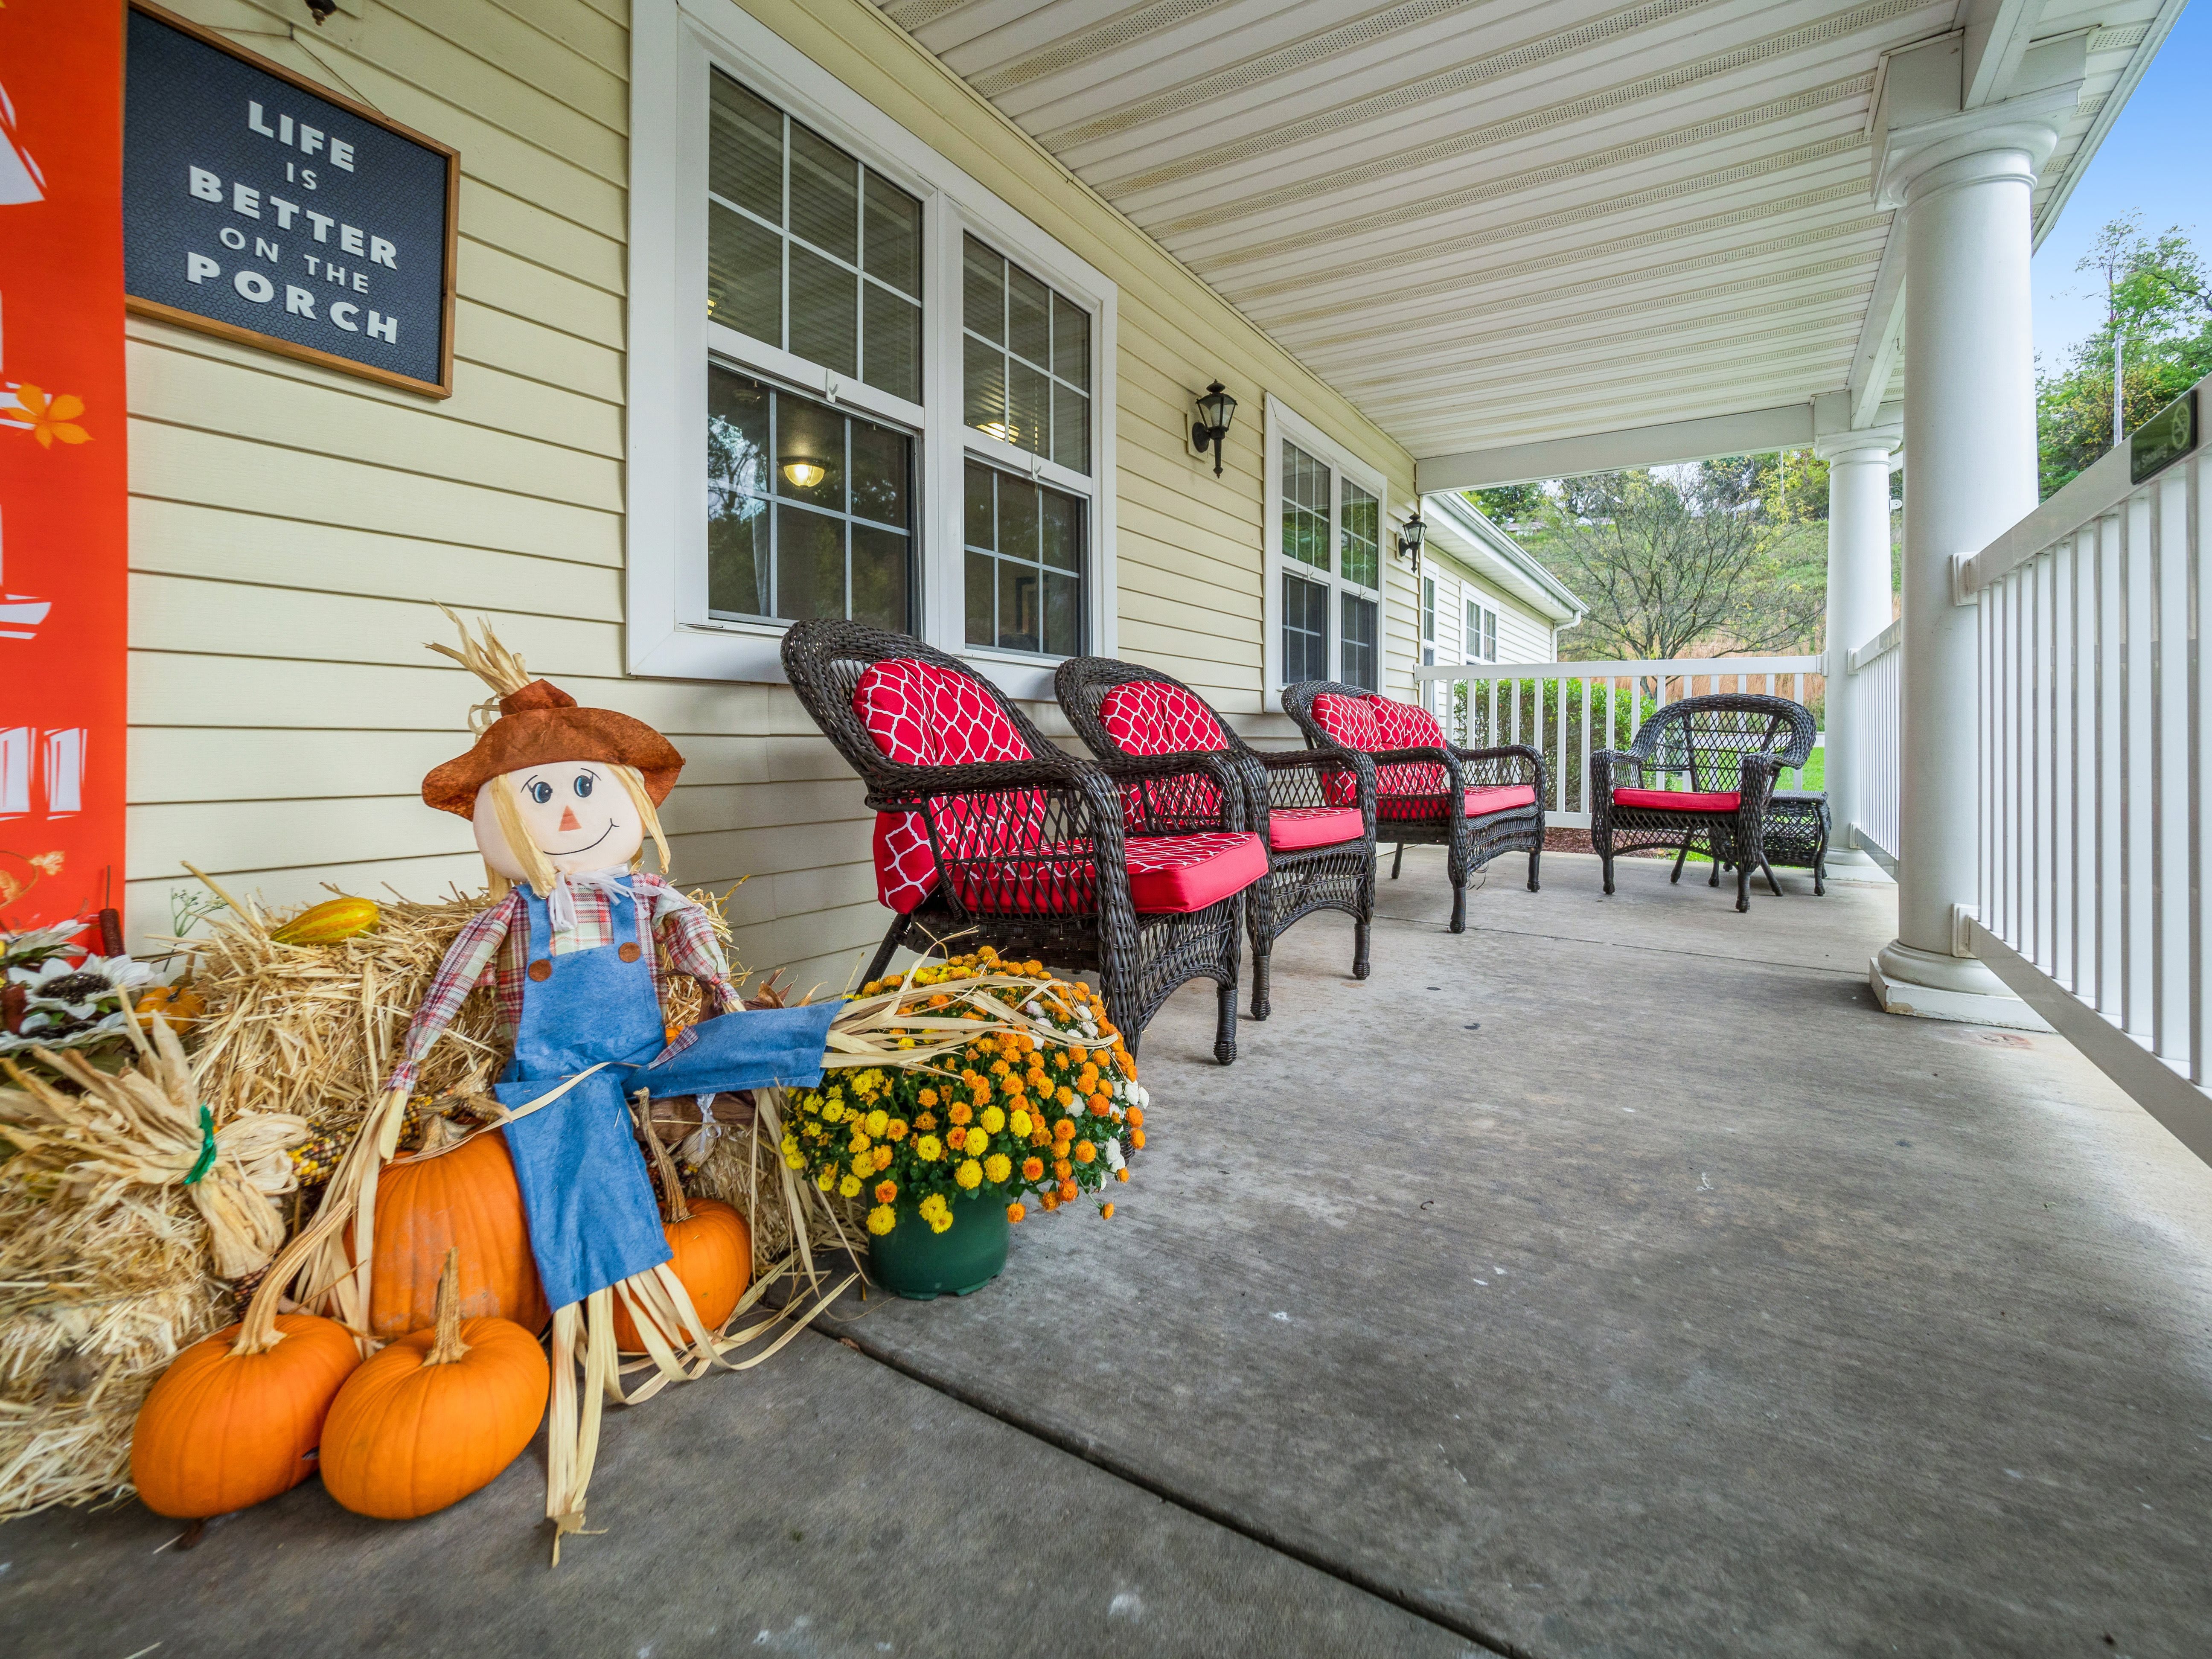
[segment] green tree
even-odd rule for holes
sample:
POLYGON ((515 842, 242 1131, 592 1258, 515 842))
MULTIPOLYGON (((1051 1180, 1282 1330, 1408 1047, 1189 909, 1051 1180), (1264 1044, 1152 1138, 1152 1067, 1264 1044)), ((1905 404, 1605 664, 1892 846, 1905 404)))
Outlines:
POLYGON ((2040 490, 2046 499, 2106 452, 2113 442, 2114 339, 2121 345, 2123 432, 2138 424, 2212 369, 2212 274, 2179 226, 2154 238, 2143 234, 2138 216, 2128 214, 2108 222, 2077 264, 2076 271, 2097 276, 2107 317, 2099 328, 2069 350, 2057 373, 2037 376, 2040 490))
POLYGON ((1560 638, 1562 658, 1662 659, 1730 649, 1753 653, 1817 648, 1825 612, 1825 526, 1811 515, 1826 512, 1825 467, 1814 489, 1811 467, 1782 486, 1782 465, 1770 456, 1728 458, 1680 468, 1600 474, 1559 482, 1550 491, 1532 549, 1590 609, 1583 623, 1560 638))

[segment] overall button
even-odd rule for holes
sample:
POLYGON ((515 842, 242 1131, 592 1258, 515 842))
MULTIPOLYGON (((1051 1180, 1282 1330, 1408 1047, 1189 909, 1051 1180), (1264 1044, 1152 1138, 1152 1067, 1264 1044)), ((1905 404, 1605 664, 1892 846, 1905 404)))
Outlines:
POLYGON ((641 953, 640 945, 634 942, 629 942, 620 945, 617 955, 623 963, 634 963, 639 959, 641 953))
POLYGON ((527 970, 527 975, 533 981, 542 982, 550 978, 552 970, 550 960, 542 958, 531 963, 527 970))

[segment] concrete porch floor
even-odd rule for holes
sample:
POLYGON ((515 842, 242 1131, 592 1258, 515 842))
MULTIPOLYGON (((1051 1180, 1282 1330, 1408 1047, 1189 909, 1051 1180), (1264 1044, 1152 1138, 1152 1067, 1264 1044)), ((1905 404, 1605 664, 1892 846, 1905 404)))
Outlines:
POLYGON ((1979 1654, 2201 1656, 2212 1644, 2212 1176, 2060 1042, 1881 1016, 1865 987, 1865 961, 1890 935, 1891 890, 1784 879, 1748 913, 1663 861, 1626 860, 1607 901, 1592 858, 1547 854, 1540 896, 1501 859, 1453 938, 1439 854, 1415 848, 1383 893, 1370 981, 1348 980, 1349 924, 1310 921, 1279 948, 1273 1019, 1245 1026, 1235 1067, 1210 1064, 1211 988, 1191 987, 1147 1034, 1152 1142, 1111 1222, 1063 1214, 1023 1225, 1006 1277, 963 1302, 871 1302, 796 1342, 762 1368, 611 1414, 586 1538, 546 1573, 535 1458, 452 1511, 406 1527, 358 1521, 309 1486, 214 1526, 190 1554, 164 1547, 180 1528, 140 1509, 52 1514, 0 1528, 0 1649, 29 1656, 262 1652, 694 1656, 750 1649, 828 1654, 1979 1654))

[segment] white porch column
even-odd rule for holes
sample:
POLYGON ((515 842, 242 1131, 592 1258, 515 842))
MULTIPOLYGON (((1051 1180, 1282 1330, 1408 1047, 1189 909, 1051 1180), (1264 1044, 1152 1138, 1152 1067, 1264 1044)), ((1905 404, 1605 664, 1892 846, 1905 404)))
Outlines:
POLYGON ((1955 37, 1893 58, 1878 125, 1877 193, 1898 209, 1905 242, 1905 456, 1898 938, 1870 964, 1872 988, 1890 1012, 2002 1024, 2039 1026, 2043 1023, 1976 959, 1954 953, 1954 910, 1977 903, 1978 808, 1976 612, 1952 603, 1951 559, 1978 550, 2038 503, 2031 314, 2031 188, 2078 90, 2078 81, 1975 110, 1958 110, 1955 37))
POLYGON ((1902 428, 1890 425, 1815 436, 1814 453, 1829 464, 1829 492, 1824 785, 1834 826, 1828 865, 1881 880, 1878 866, 1847 838, 1850 826, 1865 821, 1866 799, 1859 759, 1863 714, 1861 690, 1848 672, 1849 654, 1888 626, 1892 617, 1889 478, 1902 428))

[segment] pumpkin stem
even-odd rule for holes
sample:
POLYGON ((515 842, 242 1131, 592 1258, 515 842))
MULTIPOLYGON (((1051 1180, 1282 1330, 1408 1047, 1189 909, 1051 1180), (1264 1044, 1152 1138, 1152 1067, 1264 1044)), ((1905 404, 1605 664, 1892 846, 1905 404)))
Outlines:
POLYGON ((422 1363, 426 1365, 451 1364, 459 1361, 471 1351, 460 1337, 458 1288, 458 1246, 449 1247, 436 1292, 434 1340, 422 1363))
POLYGON ((690 1220, 691 1216, 674 1162, 660 1139, 652 1121, 650 1103, 646 1091, 639 1091, 635 1100, 636 1112, 647 1150, 666 1198, 665 1219, 673 1224, 690 1220))

